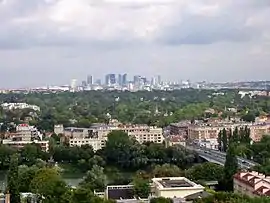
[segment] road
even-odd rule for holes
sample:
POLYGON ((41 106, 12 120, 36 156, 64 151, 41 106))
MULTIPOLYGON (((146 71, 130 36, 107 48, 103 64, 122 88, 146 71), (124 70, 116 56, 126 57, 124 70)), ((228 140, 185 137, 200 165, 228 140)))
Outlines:
MULTIPOLYGON (((199 154, 200 157, 210 162, 219 164, 220 165, 224 165, 226 160, 226 153, 215 150, 202 148, 191 146, 187 146, 188 149, 195 151, 199 154)), ((243 169, 248 169, 255 166, 255 165, 259 165, 255 162, 241 157, 237 157, 238 161, 238 166, 243 169)))

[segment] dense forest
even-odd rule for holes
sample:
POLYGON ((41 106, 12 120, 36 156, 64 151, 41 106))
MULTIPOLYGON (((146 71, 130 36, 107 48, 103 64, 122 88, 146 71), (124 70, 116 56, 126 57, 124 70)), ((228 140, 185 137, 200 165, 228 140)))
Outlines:
POLYGON ((221 91, 207 90, 183 89, 184 90, 166 91, 154 91, 150 92, 146 91, 132 92, 104 91, 93 91, 70 93, 71 92, 53 93, 5 94, 0 94, 0 102, 25 102, 29 104, 37 105, 41 108, 41 112, 34 112, 30 109, 20 110, 5 111, 1 108, 0 115, 0 120, 7 122, 11 122, 19 123, 30 117, 30 123, 36 125, 45 130, 52 130, 54 124, 63 124, 66 126, 88 127, 91 123, 102 122, 107 122, 109 118, 115 118, 124 123, 142 123, 164 127, 170 123, 179 121, 185 119, 193 119, 209 117, 220 117, 224 118, 237 115, 246 120, 254 120, 255 116, 265 113, 270 111, 270 100, 261 96, 251 98, 247 95, 242 99, 237 90, 219 90, 221 91), (210 108, 214 109, 216 113, 208 114, 204 111, 210 108), (234 108, 238 111, 233 113, 227 109, 234 108))

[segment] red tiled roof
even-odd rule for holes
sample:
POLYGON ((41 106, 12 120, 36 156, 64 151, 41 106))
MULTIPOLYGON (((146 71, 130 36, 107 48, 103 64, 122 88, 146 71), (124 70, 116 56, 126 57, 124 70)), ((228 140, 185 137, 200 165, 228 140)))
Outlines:
POLYGON ((262 186, 255 191, 253 193, 260 196, 269 196, 270 194, 270 189, 266 187, 264 186, 262 186), (268 191, 264 193, 263 190, 266 190, 264 189, 269 189, 268 191))

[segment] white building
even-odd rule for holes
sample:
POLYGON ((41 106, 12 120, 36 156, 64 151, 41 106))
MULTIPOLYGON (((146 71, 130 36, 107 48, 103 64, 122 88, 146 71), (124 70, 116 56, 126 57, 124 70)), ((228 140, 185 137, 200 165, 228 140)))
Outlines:
POLYGON ((204 191, 204 187, 200 185, 195 183, 184 177, 167 177, 165 178, 153 178, 152 181, 153 183, 152 188, 153 188, 152 192, 152 196, 156 197, 175 198, 184 198, 187 196, 194 194, 199 193, 204 191))
MULTIPOLYGON (((162 128, 160 128, 144 125, 134 125, 112 124, 107 125, 105 124, 97 124, 89 128, 81 128, 69 127, 64 129, 64 133, 65 137, 69 140, 69 144, 72 146, 80 146, 85 144, 92 145, 95 150, 101 149, 105 144, 107 137, 109 133, 115 130, 120 130, 125 132, 131 137, 135 138, 139 143, 150 142, 159 143, 163 143, 164 139, 163 132, 162 128)), ((55 126, 55 132, 61 128, 59 126, 55 126)))
POLYGON ((32 105, 25 103, 4 103, 0 105, 2 106, 1 107, 5 110, 23 109, 33 109, 35 111, 40 111, 40 107, 36 106, 37 105, 32 105))
POLYGON ((88 145, 92 146, 93 150, 96 151, 104 147, 105 145, 105 140, 92 138, 71 138, 73 139, 69 139, 69 145, 72 146, 77 146, 81 147, 83 145, 88 145))
POLYGON ((115 185, 107 186, 104 197, 107 199, 112 199, 117 201, 115 202, 123 203, 123 202, 127 203, 131 202, 132 203, 145 202, 149 203, 152 198, 162 197, 171 199, 176 200, 173 202, 185 202, 185 199, 189 199, 189 196, 198 194, 199 195, 204 192, 204 187, 193 182, 183 177, 164 177, 160 178, 153 178, 151 184, 151 191, 149 197, 145 199, 136 198, 134 194, 133 185, 115 185))
POLYGON ((34 127, 27 124, 21 124, 16 127, 16 133, 11 134, 8 138, 2 140, 2 144, 7 145, 14 148, 19 149, 23 148, 25 145, 30 144, 38 144, 44 152, 49 150, 49 141, 44 141, 41 133, 34 127))

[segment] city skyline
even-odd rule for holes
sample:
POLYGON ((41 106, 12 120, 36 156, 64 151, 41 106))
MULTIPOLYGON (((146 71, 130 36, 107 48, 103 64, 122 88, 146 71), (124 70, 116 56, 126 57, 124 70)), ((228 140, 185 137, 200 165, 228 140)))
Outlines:
POLYGON ((11 1, 0 1, 0 15, 2 23, 0 31, 0 88, 44 86, 51 84, 67 84, 73 78, 84 80, 85 75, 91 74, 98 78, 110 72, 123 73, 130 75, 138 74, 149 78, 153 75, 161 75, 164 80, 169 81, 182 81, 181 80, 222 82, 229 81, 268 80, 270 72, 270 25, 268 20, 270 16, 270 3, 266 0, 240 0, 236 2, 231 0, 205 1, 201 0, 187 1, 174 0, 142 1, 128 0, 124 1, 114 0, 95 1, 77 0, 39 0, 24 2, 17 0, 11 1))

